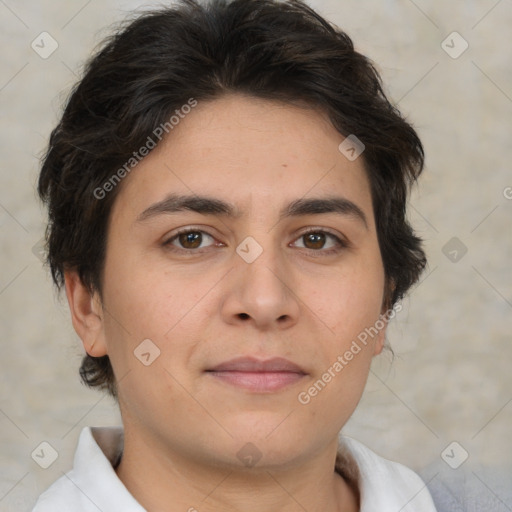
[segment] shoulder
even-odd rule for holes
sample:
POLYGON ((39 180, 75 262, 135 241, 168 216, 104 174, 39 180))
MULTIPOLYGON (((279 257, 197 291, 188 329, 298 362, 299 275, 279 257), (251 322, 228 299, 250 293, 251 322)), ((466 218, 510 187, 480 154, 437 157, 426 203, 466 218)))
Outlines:
POLYGON ((55 510, 65 510, 71 512, 75 511, 88 512, 89 510, 97 512, 97 508, 91 503, 89 507, 88 504, 83 502, 84 496, 77 487, 73 484, 74 476, 72 470, 61 477, 56 481, 45 491, 39 497, 32 512, 55 512, 55 510))
POLYGON ((402 464, 383 458, 361 443, 346 436, 341 435, 337 463, 337 467, 342 473, 347 472, 350 478, 357 483, 361 499, 361 512, 376 510, 383 512, 400 510, 404 512, 437 512, 426 485, 416 473, 402 464))
POLYGON ((512 466, 508 465, 494 466, 483 465, 478 459, 471 460, 455 470, 439 458, 439 459, 426 468, 426 472, 434 475, 429 484, 429 489, 436 504, 439 512, 476 512, 481 511, 504 512, 510 512, 512 503, 512 466))
POLYGON ((143 512, 143 508, 138 504, 117 476, 113 466, 123 447, 123 432, 121 427, 96 428, 86 427, 81 432, 74 458, 73 469, 66 473, 55 482, 40 496, 32 512, 52 512, 63 510, 70 512, 92 512, 118 510, 125 512, 143 512))

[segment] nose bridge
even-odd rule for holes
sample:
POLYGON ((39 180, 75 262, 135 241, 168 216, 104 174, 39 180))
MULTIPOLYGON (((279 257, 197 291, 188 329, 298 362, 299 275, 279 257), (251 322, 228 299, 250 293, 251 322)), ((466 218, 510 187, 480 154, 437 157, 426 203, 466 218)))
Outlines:
POLYGON ((281 248, 273 239, 272 233, 266 233, 264 236, 260 234, 258 237, 262 243, 257 241, 254 237, 247 237, 237 248, 237 252, 242 261, 237 263, 241 266, 241 277, 245 286, 249 292, 253 293, 255 299, 263 303, 267 300, 276 300, 280 297, 284 298, 286 293, 284 288, 285 270, 283 263, 283 256, 280 252, 281 248))
POLYGON ((290 324, 295 322, 298 316, 298 306, 295 295, 291 291, 289 282, 292 278, 291 273, 287 271, 284 254, 282 254, 282 245, 275 240, 272 232, 247 237, 240 243, 236 250, 235 270, 233 277, 234 281, 227 300, 226 312, 231 320, 238 319, 252 320, 260 328, 267 327, 277 322, 281 324, 290 324))

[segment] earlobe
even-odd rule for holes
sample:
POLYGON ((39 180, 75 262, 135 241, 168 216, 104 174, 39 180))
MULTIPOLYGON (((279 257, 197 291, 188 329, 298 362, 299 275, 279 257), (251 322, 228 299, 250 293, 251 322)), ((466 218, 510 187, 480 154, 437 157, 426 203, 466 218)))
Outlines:
POLYGON ((391 297, 393 293, 396 288, 395 282, 391 279, 386 280, 384 288, 384 295, 381 308, 381 313, 379 319, 379 325, 383 324, 382 328, 379 329, 379 332, 375 340, 374 351, 374 355, 379 355, 382 351, 385 345, 386 339, 386 334, 389 318, 389 312, 391 308, 391 297))
POLYGON ((88 354, 94 357, 100 357, 107 354, 107 350, 105 342, 104 327, 101 304, 99 299, 97 293, 91 293, 88 289, 82 282, 76 271, 65 271, 65 288, 73 325, 76 332, 82 341, 84 348, 88 354))
POLYGON ((382 351, 384 347, 385 343, 385 333, 386 331, 387 323, 386 321, 386 326, 380 331, 375 341, 374 350, 374 356, 379 355, 382 351))
POLYGON ((388 309, 383 308, 378 320, 374 326, 379 327, 379 331, 375 339, 374 350, 374 355, 379 355, 382 351, 385 345, 386 339, 386 333, 389 319, 388 314, 388 309))

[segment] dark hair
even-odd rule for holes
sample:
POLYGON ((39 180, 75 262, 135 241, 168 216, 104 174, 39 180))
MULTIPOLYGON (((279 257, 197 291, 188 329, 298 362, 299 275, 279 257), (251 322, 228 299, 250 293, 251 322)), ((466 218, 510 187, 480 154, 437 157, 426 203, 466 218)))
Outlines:
MULTIPOLYGON (((72 90, 60 122, 52 132, 38 182, 38 193, 49 209, 49 222, 46 233, 49 267, 58 290, 64 285, 64 270, 76 270, 86 288, 101 295, 109 215, 120 185, 98 198, 97 190, 103 187, 132 156, 134 151, 145 144, 155 128, 168 122, 170 115, 192 98, 196 101, 213 100, 231 92, 242 93, 254 97, 308 106, 327 113, 334 127, 343 135, 355 134, 365 145, 363 157, 370 184, 378 237, 386 278, 386 302, 389 307, 395 304, 417 280, 427 261, 419 239, 406 220, 406 204, 410 187, 422 171, 424 162, 423 147, 415 131, 387 99, 378 73, 369 59, 355 51, 351 39, 300 0, 214 0, 204 5, 192 0, 182 0, 178 5, 142 13, 121 25, 86 64, 83 76, 72 90)), ((83 382, 92 387, 103 388, 116 397, 116 384, 108 356, 97 358, 85 355, 80 370, 83 382)))

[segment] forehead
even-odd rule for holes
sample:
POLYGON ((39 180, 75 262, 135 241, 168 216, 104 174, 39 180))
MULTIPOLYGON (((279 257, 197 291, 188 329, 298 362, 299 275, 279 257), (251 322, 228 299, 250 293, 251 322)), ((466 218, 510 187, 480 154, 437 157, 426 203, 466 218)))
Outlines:
POLYGON ((180 118, 179 122, 153 151, 138 164, 125 179, 113 209, 138 215, 153 203, 161 201, 170 193, 219 197, 235 205, 240 217, 255 203, 260 207, 264 203, 266 211, 282 211, 282 204, 311 195, 316 197, 336 194, 359 200, 363 209, 371 206, 369 185, 362 157, 350 162, 339 150, 339 145, 345 138, 332 125, 325 114, 318 110, 293 106, 279 102, 233 94, 212 101, 201 102, 189 113, 180 118))

